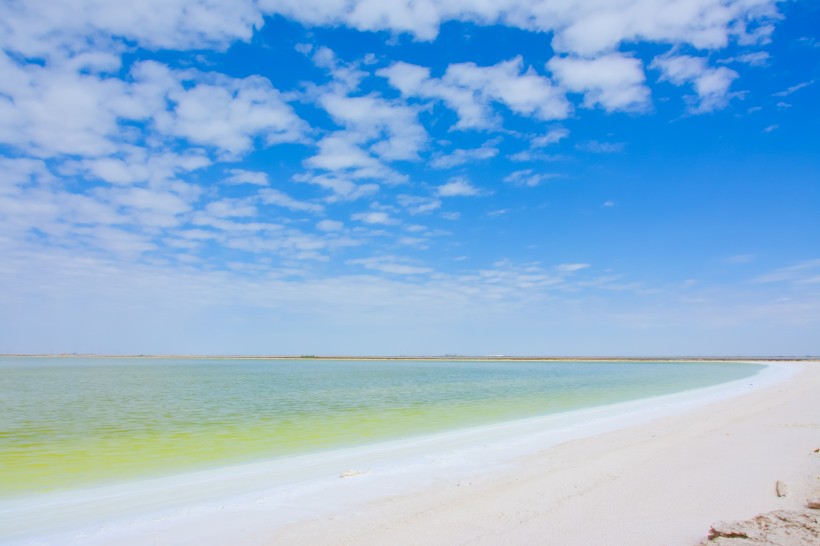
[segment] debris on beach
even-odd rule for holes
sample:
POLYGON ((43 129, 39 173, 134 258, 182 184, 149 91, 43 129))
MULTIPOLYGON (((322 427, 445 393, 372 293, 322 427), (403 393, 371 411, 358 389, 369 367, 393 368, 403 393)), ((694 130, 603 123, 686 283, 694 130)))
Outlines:
POLYGON ((340 475, 340 478, 347 478, 364 474, 368 472, 368 470, 359 470, 349 469, 351 470, 347 470, 343 471, 340 475))
POLYGON ((786 497, 787 495, 787 489, 788 491, 787 485, 783 482, 779 480, 777 480, 775 486, 775 490, 778 498, 779 497, 786 497))
POLYGON ((698 546, 745 546, 778 545, 801 546, 817 546, 820 542, 820 514, 810 510, 796 511, 790 511, 782 510, 759 515, 749 520, 734 522, 721 522, 714 525, 710 530, 708 537, 700 542, 698 546))

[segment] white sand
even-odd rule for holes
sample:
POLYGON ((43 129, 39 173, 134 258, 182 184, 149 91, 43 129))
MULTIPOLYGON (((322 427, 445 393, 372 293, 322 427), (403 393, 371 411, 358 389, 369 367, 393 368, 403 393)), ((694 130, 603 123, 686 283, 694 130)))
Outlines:
POLYGON ((820 418, 820 363, 788 364, 774 365, 754 378, 717 387, 591 410, 315 456, 242 466, 184 476, 0 506, 0 536, 13 537, 1 542, 19 544, 604 544, 691 545, 704 537, 715 520, 744 519, 763 511, 803 507, 808 496, 820 494, 820 418), (779 498, 774 491, 777 479, 788 485, 788 496, 779 498))

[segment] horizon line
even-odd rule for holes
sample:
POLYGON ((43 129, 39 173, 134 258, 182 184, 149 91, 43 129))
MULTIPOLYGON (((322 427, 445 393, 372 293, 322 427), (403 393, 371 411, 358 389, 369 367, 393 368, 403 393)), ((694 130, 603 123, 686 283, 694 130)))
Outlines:
POLYGON ((741 356, 737 355, 726 356, 712 355, 620 356, 608 355, 604 356, 506 355, 475 355, 453 354, 429 355, 317 355, 311 354, 289 355, 227 355, 201 354, 116 354, 94 353, 0 353, 0 357, 57 358, 167 359, 247 360, 394 360, 398 361, 423 360, 484 361, 809 361, 820 360, 820 356, 814 355, 741 356))

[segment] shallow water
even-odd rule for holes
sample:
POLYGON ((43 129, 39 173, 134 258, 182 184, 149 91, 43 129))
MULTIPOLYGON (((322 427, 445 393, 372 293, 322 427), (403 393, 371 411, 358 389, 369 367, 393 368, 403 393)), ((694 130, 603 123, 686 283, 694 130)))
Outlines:
POLYGON ((762 368, 758 365, 734 363, 667 363, 380 361, 137 359, 26 358, 0 358, 0 496, 52 491, 299 453, 310 452, 588 407, 703 387, 750 376, 762 368))

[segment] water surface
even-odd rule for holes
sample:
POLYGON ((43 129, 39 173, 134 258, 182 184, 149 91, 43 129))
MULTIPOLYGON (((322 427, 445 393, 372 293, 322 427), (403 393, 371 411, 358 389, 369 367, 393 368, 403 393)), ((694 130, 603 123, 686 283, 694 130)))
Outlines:
POLYGON ((240 462, 335 448, 588 407, 709 386, 755 374, 762 366, 743 363, 384 361, 148 359, 19 358, 0 358, 0 497, 66 489, 240 462))

